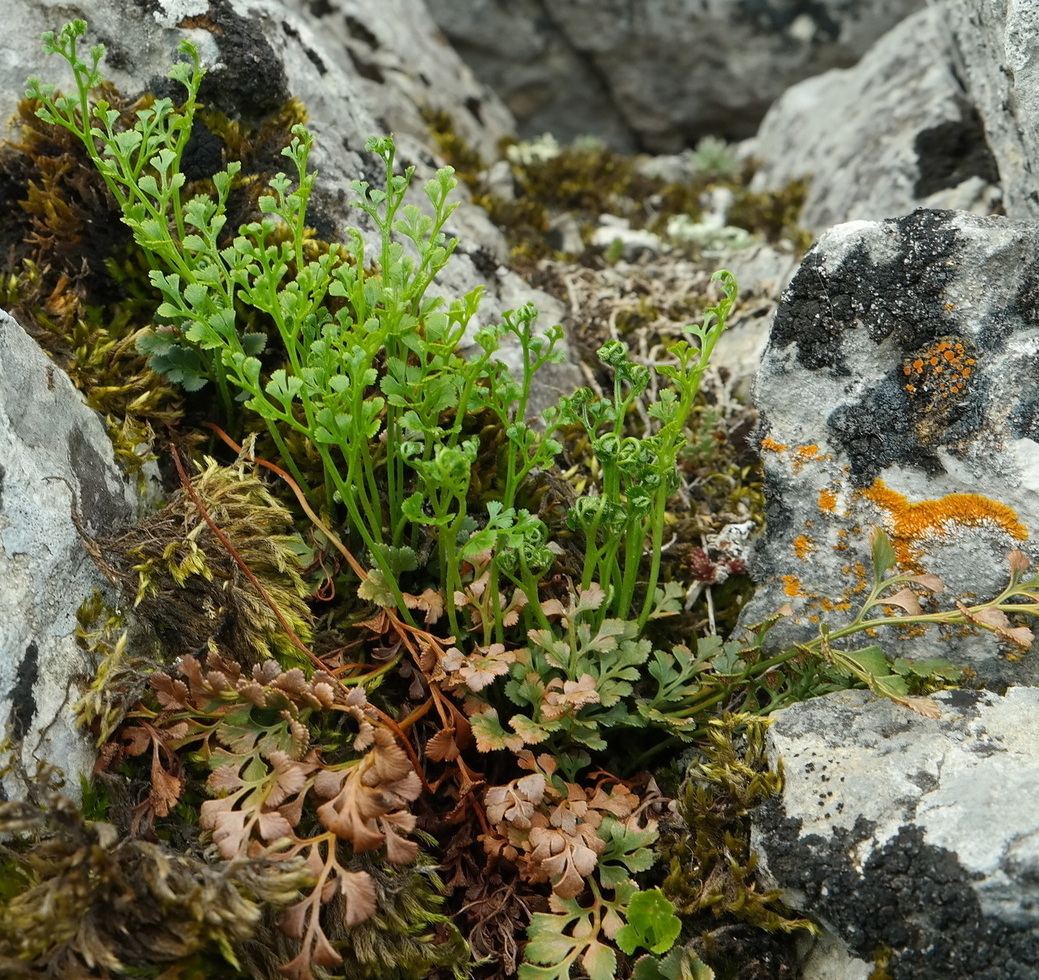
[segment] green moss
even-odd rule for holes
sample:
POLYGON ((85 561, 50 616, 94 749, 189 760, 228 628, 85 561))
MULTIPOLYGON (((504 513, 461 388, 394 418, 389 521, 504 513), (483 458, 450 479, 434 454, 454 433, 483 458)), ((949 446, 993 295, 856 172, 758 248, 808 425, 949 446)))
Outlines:
POLYGON ((110 578, 122 583, 140 613, 174 654, 206 647, 212 639, 241 664, 256 663, 275 655, 289 665, 311 666, 309 662, 284 630, 283 620, 304 644, 312 635, 312 616, 305 600, 310 591, 301 576, 301 554, 306 550, 294 529, 292 514, 272 494, 267 485, 248 466, 243 455, 233 466, 221 467, 210 459, 192 482, 191 492, 184 488, 174 494, 168 504, 136 526, 98 541, 110 578), (229 551, 226 540, 265 592, 264 598, 229 551), (196 497, 224 537, 219 539, 197 508, 196 497))
MULTIPOLYGON (((108 741, 128 712, 145 691, 148 672, 158 666, 158 661, 142 655, 145 647, 138 629, 132 654, 128 645, 129 631, 124 627, 124 615, 106 604, 101 594, 95 591, 77 610, 76 641, 89 657, 94 676, 85 682, 85 690, 73 709, 78 725, 90 728, 99 747, 108 741)), ((91 797, 86 791, 83 796, 85 811, 91 797)), ((91 818, 99 817, 97 813, 91 811, 91 818)))
POLYGON ((882 945, 876 951, 874 955, 874 966, 866 980, 894 980, 889 969, 892 957, 892 948, 882 945))
MULTIPOLYGON (((84 145, 66 130, 37 118, 38 100, 24 99, 19 104, 11 137, 0 146, 0 201, 7 216, 0 239, 9 260, 0 284, 0 306, 11 311, 86 396, 87 404, 103 414, 119 460, 128 473, 138 474, 150 458, 153 435, 183 418, 182 395, 150 369, 134 343, 139 332, 152 325, 160 298, 148 279, 150 267, 142 251, 137 249, 84 145)), ((210 191, 208 176, 226 160, 241 160, 244 168, 229 203, 229 231, 258 216, 257 201, 272 174, 285 169, 281 151, 289 142, 291 126, 306 119, 302 105, 294 99, 253 128, 210 111, 201 114, 205 124, 189 145, 184 167, 192 181, 185 194, 210 191)), ((155 100, 151 94, 131 103, 107 82, 96 92, 128 120, 155 100)))
POLYGON ((800 254, 808 250, 813 240, 811 232, 799 227, 800 217, 807 195, 810 180, 803 178, 791 182, 780 190, 756 193, 741 185, 735 188, 735 199, 728 213, 728 223, 760 235, 773 244, 784 239, 791 241, 800 254))
POLYGON ((167 964, 175 964, 182 977, 205 961, 212 966, 204 975, 225 977, 238 973, 233 947, 249 938, 261 917, 260 901, 272 906, 286 905, 310 876, 300 860, 270 861, 261 858, 211 864, 194 854, 176 853, 165 846, 125 836, 109 823, 89 820, 66 798, 52 793, 48 806, 12 802, 0 803, 0 899, 0 971, 5 977, 74 980, 120 976, 156 976, 167 964))
POLYGON ((810 921, 793 917, 781 905, 779 891, 763 891, 756 879, 756 862, 750 847, 750 815, 754 808, 781 790, 781 775, 769 768, 763 740, 768 720, 745 714, 728 714, 709 723, 708 742, 701 760, 693 765, 676 805, 685 826, 662 835, 659 851, 668 870, 662 888, 681 914, 692 915, 710 932, 712 920, 718 925, 737 920, 765 930, 787 932, 817 929, 810 921))
POLYGON ((459 179, 475 192, 482 188, 481 175, 487 166, 478 151, 457 134, 452 116, 444 110, 434 110, 426 108, 422 113, 435 143, 439 154, 448 166, 453 167, 459 179))
MULTIPOLYGON (((378 883, 380 903, 374 916, 345 931, 337 947, 344 960, 343 975, 360 980, 424 980, 432 976, 462 978, 470 976, 471 956, 468 944, 445 910, 444 886, 429 857, 421 853, 415 865, 398 868, 360 856, 353 864, 372 875, 378 883)), ((436 843, 431 837, 426 843, 436 843)))

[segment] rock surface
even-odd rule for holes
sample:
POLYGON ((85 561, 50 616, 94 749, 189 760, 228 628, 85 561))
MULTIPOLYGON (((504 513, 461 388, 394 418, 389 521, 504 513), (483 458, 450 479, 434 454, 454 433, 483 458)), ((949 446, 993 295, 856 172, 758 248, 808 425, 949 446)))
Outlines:
MULTIPOLYGON (((771 760, 783 759, 785 790, 756 813, 754 841, 764 871, 792 905, 822 919, 859 960, 870 961, 886 947, 892 952, 887 975, 898 980, 1024 980, 1039 975, 1039 816, 1033 803, 1039 790, 1039 689, 1012 688, 1002 697, 991 692, 951 691, 936 695, 943 717, 929 720, 864 692, 844 692, 798 704, 777 714, 768 735, 771 760)), ((830 976, 836 976, 841 957, 830 954, 830 976)), ((845 957, 844 976, 855 976, 855 965, 845 957)))
POLYGON ((922 206, 990 212, 998 203, 1000 175, 1007 176, 1001 157, 1013 147, 991 131, 986 143, 987 115, 984 127, 974 104, 964 95, 946 25, 947 8, 940 3, 916 13, 889 32, 852 68, 832 70, 790 87, 767 112, 756 138, 745 149, 762 163, 752 185, 756 190, 780 189, 796 178, 811 178, 800 224, 816 233, 843 221, 895 217, 922 206), (990 144, 1001 161, 998 168, 990 144))
POLYGON ((81 695, 79 683, 94 670, 74 636, 77 606, 107 584, 88 556, 71 515, 75 506, 88 533, 97 534, 133 517, 136 497, 115 463, 112 446, 99 415, 85 406, 81 395, 12 317, 0 310, 0 519, 0 728, 10 738, 16 767, 0 779, 0 799, 21 798, 27 790, 20 776, 34 777, 39 762, 48 762, 65 772, 68 794, 79 796, 79 774, 89 775, 95 759, 91 737, 75 727, 71 708, 81 695))
MULTIPOLYGON (((1008 581, 1008 552, 1020 548, 1034 564, 1039 555, 1034 536, 1039 527, 1039 334, 1034 283, 1039 272, 1039 252, 1032 224, 951 212, 919 211, 899 220, 842 224, 824 235, 802 263, 777 312, 756 388, 768 502, 768 532, 751 569, 762 584, 743 616, 745 624, 763 620, 788 602, 792 611, 770 634, 776 644, 803 641, 816 634, 820 620, 834 628, 850 621, 867 589, 871 527, 883 527, 892 538, 902 571, 924 571, 941 576, 947 590, 931 599, 937 609, 951 609, 956 599, 980 603, 997 595, 1008 581)), ((1019 656, 992 632, 963 636, 959 628, 946 631, 884 630, 878 639, 890 654, 916 659, 938 656, 969 666, 990 685, 1039 682, 1039 655, 1019 656)), ((861 648, 872 641, 862 634, 847 641, 861 648)))
POLYGON ((1035 220, 1039 215, 1039 203, 1035 175, 1039 167, 1039 134, 1035 125, 1039 114, 1039 51, 1035 42, 1039 29, 1039 11, 1034 4, 1000 0, 989 0, 981 4, 968 0, 950 0, 942 18, 956 55, 958 76, 983 121, 986 137, 999 167, 1006 213, 1015 218, 1035 220))
POLYGON ((455 46, 480 77, 501 94, 518 119, 522 136, 549 131, 566 140, 588 133, 599 137, 617 149, 673 152, 709 133, 737 139, 751 135, 769 105, 789 84, 832 67, 852 65, 878 36, 923 4, 917 0, 882 0, 868 4, 850 4, 836 0, 807 4, 790 0, 749 3, 738 0, 648 0, 637 4, 583 0, 477 0, 428 0, 432 14, 455 46))

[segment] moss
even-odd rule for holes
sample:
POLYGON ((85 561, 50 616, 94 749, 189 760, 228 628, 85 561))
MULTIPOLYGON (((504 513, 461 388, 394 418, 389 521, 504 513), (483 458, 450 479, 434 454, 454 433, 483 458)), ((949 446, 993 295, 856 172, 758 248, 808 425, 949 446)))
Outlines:
POLYGON ((363 856, 356 858, 354 864, 372 875, 378 883, 380 903, 375 915, 343 932, 337 947, 344 960, 343 975, 360 980, 426 980, 432 976, 469 977, 470 951, 467 942, 444 910, 443 885, 432 861, 424 854, 413 867, 396 868, 363 856))
POLYGON ((776 243, 784 239, 791 241, 800 254, 806 252, 812 242, 811 232, 799 227, 798 223, 806 200, 809 183, 807 179, 792 180, 786 187, 776 191, 753 192, 743 186, 734 187, 735 199, 727 214, 729 224, 763 236, 769 243, 776 243))
POLYGON ((635 158, 624 156, 594 143, 525 153, 505 147, 519 191, 514 201, 494 197, 480 180, 471 176, 478 160, 452 136, 433 131, 449 163, 457 159, 464 169, 461 174, 474 190, 474 199, 504 231, 512 246, 514 258, 521 269, 529 268, 534 261, 554 254, 547 235, 553 216, 564 213, 572 214, 587 239, 603 213, 625 218, 633 228, 645 228, 658 233, 664 232, 668 219, 679 213, 698 219, 702 212, 700 198, 710 182, 706 177, 682 183, 671 183, 639 173, 635 158))
POLYGON ((305 599, 310 590, 302 579, 300 555, 306 550, 294 531, 292 516, 241 457, 232 467, 220 467, 210 458, 192 482, 191 492, 182 487, 163 508, 133 527, 98 541, 101 568, 132 597, 138 610, 174 655, 198 650, 214 640, 241 664, 258 663, 274 654, 290 665, 309 664, 284 630, 283 619, 303 643, 310 641, 313 620, 305 599), (267 595, 262 596, 199 511, 195 497, 267 595))
POLYGON ((0 883, 0 972, 13 980, 47 977, 63 980, 133 975, 156 976, 164 965, 175 963, 181 976, 208 959, 211 968, 204 975, 226 976, 238 973, 232 945, 248 940, 261 917, 260 901, 270 906, 287 905, 310 876, 300 859, 277 861, 262 857, 210 864, 196 854, 176 853, 163 845, 124 836, 110 823, 87 820, 70 801, 52 791, 47 805, 0 803, 0 883))
POLYGON ((894 980, 890 971, 890 967, 893 956, 893 952, 891 948, 885 945, 881 945, 874 954, 874 961, 873 968, 869 974, 867 980, 894 980))
POLYGON ((703 755, 691 768, 676 804, 682 823, 663 833, 658 847, 667 873, 661 888, 680 914, 690 916, 702 934, 695 944, 698 951, 720 975, 732 975, 731 969, 711 955, 712 937, 738 922, 771 932, 817 931, 813 922, 792 916, 781 903, 779 891, 762 890, 756 879, 756 862, 750 846, 751 811, 782 788, 782 776, 768 767, 764 737, 769 721, 746 714, 728 714, 711 722, 703 755))
POLYGON ((478 151, 456 133, 454 122, 449 113, 445 111, 426 108, 421 112, 429 128, 439 154, 448 166, 453 167, 459 179, 474 191, 478 191, 482 188, 481 175, 487 166, 478 151))
MULTIPOLYGON (((129 473, 141 474, 155 431, 177 423, 183 415, 182 396, 149 368, 134 344, 139 332, 153 324, 160 297, 150 284, 148 260, 132 243, 130 233, 83 144, 66 130, 37 118, 38 101, 27 99, 20 101, 11 138, 0 147, 0 201, 7 216, 0 239, 8 256, 7 270, 0 283, 0 302, 55 359, 85 395, 88 405, 103 414, 120 462, 129 473)), ((281 150, 289 143, 291 126, 306 119, 302 105, 293 99, 252 129, 209 110, 201 115, 206 123, 187 145, 185 168, 194 182, 185 194, 209 190, 209 177, 228 160, 240 160, 244 167, 229 201, 228 233, 258 214, 257 201, 272 174, 285 168, 281 150)), ((97 93, 128 120, 155 100, 149 94, 132 103, 107 83, 97 93)))

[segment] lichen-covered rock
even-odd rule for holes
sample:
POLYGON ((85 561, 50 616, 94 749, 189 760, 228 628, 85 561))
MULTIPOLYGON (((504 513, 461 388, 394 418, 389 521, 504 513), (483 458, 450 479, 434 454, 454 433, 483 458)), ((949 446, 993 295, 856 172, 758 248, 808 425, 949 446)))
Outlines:
POLYGON ((832 67, 853 64, 875 39, 922 4, 917 0, 876 0, 868 5, 829 1, 808 4, 791 0, 748 3, 743 0, 650 0, 625 4, 587 0, 510 0, 509 4, 490 0, 427 0, 434 18, 478 75, 500 93, 519 120, 521 133, 529 137, 547 131, 567 140, 586 133, 598 136, 617 149, 674 152, 710 133, 738 139, 750 135, 770 104, 789 84, 832 67))
POLYGON ((949 41, 942 3, 914 14, 889 32, 852 68, 832 70, 792 86, 769 108, 756 137, 745 147, 761 164, 752 186, 757 190, 781 189, 794 179, 811 178, 800 224, 818 233, 841 221, 895 217, 921 206, 990 212, 997 202, 1002 163, 997 167, 976 108, 964 94, 949 41))
POLYGON ((21 777, 33 778, 41 761, 57 767, 65 774, 68 794, 79 795, 79 775, 90 775, 95 753, 89 734, 75 727, 72 707, 82 694, 80 684, 94 669, 74 638, 77 606, 107 584, 88 556, 72 515, 77 510, 88 533, 95 535, 133 518, 136 496, 115 463, 112 446, 99 415, 88 408, 67 377, 8 314, 0 310, 0 617, 0 733, 8 737, 16 766, 0 779, 0 800, 22 797, 27 789, 21 777))
POLYGON ((973 0, 948 0, 941 18, 956 53, 957 75, 983 121, 985 134, 998 165, 1006 213, 1012 217, 1033 220, 1039 216, 1035 174, 1039 168, 1039 135, 1036 124, 1039 112, 1039 11, 1034 4, 1000 0, 978 3, 973 0))
MULTIPOLYGON (((781 888, 792 907, 820 919, 859 961, 890 953, 886 975, 895 980, 1025 980, 1039 976, 1039 813, 1033 803, 1039 790, 1039 689, 1013 687, 1002 697, 991 692, 951 691, 936 696, 943 717, 931 720, 864 692, 843 692, 805 702, 777 713, 768 734, 771 763, 784 766, 784 790, 755 813, 753 843, 767 881, 781 888)), ((839 947, 828 954, 829 973, 817 962, 815 976, 857 975, 839 947)))
MULTIPOLYGON (((1039 331, 1035 284, 1039 271, 1039 250, 1033 225, 951 212, 919 211, 901 219, 840 225, 824 235, 805 259, 777 311, 756 389, 768 501, 768 531, 751 569, 762 585, 743 617, 745 623, 761 621, 788 603, 792 614, 775 625, 770 642, 787 645, 816 635, 820 623, 842 626, 857 612, 870 580, 870 531, 880 526, 891 536, 901 571, 937 574, 947 586, 928 608, 953 609, 955 600, 978 603, 995 597, 1009 581, 1008 553, 1019 548, 1035 564, 1039 551, 1034 536, 1039 527, 1039 331)), ((1039 654, 1017 652, 992 632, 975 633, 960 628, 883 630, 877 639, 889 654, 914 659, 941 656, 970 667, 988 684, 1039 682, 1039 654)), ((874 641, 862 634, 847 641, 860 648, 874 641)))

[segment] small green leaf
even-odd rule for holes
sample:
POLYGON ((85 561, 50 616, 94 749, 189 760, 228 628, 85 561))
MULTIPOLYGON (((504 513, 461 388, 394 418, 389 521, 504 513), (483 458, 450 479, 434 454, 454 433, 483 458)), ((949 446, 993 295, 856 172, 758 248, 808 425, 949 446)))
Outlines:
POLYGON ((382 572, 378 569, 372 569, 365 580, 358 587, 357 594, 361 599, 371 602, 383 608, 394 608, 396 604, 396 598, 393 591, 387 582, 382 572))
POLYGON ((836 665, 862 680, 866 680, 870 676, 883 676, 891 673, 892 668, 883 651, 880 647, 874 645, 869 647, 853 651, 844 651, 832 650, 831 655, 836 665))
POLYGON ((681 921, 675 913, 674 906, 657 887, 635 894, 628 904, 627 915, 628 923, 617 932, 616 941, 619 948, 630 956, 640 946, 657 954, 662 954, 672 947, 681 931, 681 921))
POLYGON ((489 752, 508 748, 516 752, 524 745, 522 739, 503 728, 501 724, 496 710, 491 709, 474 716, 469 720, 478 751, 483 752, 489 752))
POLYGON ((700 960, 690 949, 680 947, 672 950, 661 959, 648 955, 640 957, 635 963, 632 974, 632 980, 715 980, 715 972, 700 960))
POLYGON ((909 661, 900 657, 895 660, 891 666, 894 672, 903 676, 914 676, 924 678, 935 678, 954 681, 959 679, 963 673, 963 668, 943 658, 933 658, 917 661, 909 661))
POLYGON ((304 383, 297 377, 288 375, 284 369, 278 369, 271 373, 271 378, 266 387, 266 391, 271 397, 285 405, 287 405, 297 397, 304 383))
POLYGON ((908 694, 908 686, 903 678, 894 674, 869 677, 868 684, 871 691, 880 696, 898 699, 904 697, 908 694))
MULTIPOLYGON (((573 953, 577 943, 572 937, 539 930, 532 935, 526 946, 524 951, 526 959, 536 963, 553 966, 559 964, 573 953)), ((531 933, 535 928, 533 921, 530 928, 531 933)))
POLYGON ((880 584, 887 572, 896 565, 897 555, 889 537, 881 527, 874 527, 872 537, 872 558, 875 584, 880 584))
POLYGON ((246 355, 252 357, 257 357, 265 350, 267 342, 267 335, 262 333, 250 333, 248 334, 243 334, 240 339, 243 350, 246 355))
POLYGON ((569 962, 551 967, 540 967, 524 962, 518 967, 518 980, 567 980, 570 976, 569 962))

